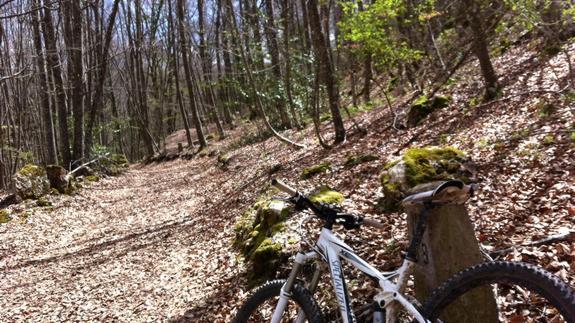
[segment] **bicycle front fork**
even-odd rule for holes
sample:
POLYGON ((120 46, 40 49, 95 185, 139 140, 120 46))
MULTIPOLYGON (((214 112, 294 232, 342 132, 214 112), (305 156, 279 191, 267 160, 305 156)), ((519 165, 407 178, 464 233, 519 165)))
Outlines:
MULTIPOLYGON (((274 311, 271 322, 274 323, 280 322, 284 311, 288 303, 298 275, 303 265, 312 260, 317 259, 318 255, 316 252, 309 252, 307 253, 299 253, 296 255, 294 265, 286 282, 281 289, 278 303, 274 311)), ((315 271, 312 280, 307 288, 313 293, 319 281, 320 275, 320 269, 318 265, 315 271)), ((302 310, 300 309, 296 322, 303 322, 305 318, 302 310)))

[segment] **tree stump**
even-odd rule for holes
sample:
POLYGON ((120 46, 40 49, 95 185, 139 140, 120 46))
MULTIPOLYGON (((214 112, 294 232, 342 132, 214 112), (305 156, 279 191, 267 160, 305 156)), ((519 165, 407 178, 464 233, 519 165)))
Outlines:
MULTIPOLYGON (((424 234, 421 246, 418 251, 418 262, 414 271, 416 297, 421 301, 425 301, 434 289, 456 273, 466 268, 484 261, 474 230, 472 222, 464 205, 443 205, 431 209, 428 219, 427 229, 424 234)), ((451 306, 442 322, 498 322, 498 315, 493 291, 489 288, 479 288, 459 298, 455 306, 451 306)), ((423 206, 415 205, 405 205, 409 232, 409 237, 413 235, 418 218, 423 206)), ((436 188, 425 184, 414 187, 412 194, 436 188)))

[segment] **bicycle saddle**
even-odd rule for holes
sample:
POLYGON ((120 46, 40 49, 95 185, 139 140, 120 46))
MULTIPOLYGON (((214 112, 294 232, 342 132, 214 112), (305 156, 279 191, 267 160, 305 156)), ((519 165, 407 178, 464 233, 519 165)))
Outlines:
POLYGON ((473 185, 465 185, 461 180, 451 180, 442 183, 432 190, 414 194, 408 196, 402 200, 402 204, 406 205, 413 204, 422 204, 426 203, 439 204, 463 204, 468 198, 472 196, 474 191, 477 188, 473 185))

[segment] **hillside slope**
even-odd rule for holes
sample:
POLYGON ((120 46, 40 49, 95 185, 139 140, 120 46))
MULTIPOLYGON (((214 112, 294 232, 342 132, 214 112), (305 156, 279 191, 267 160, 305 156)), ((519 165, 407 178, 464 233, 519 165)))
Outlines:
MULTIPOLYGON (((489 249, 498 249, 532 241, 573 228, 575 223, 575 172, 574 103, 561 91, 567 85, 568 70, 564 55, 544 59, 526 45, 509 51, 495 61, 504 89, 500 99, 490 104, 474 104, 481 88, 475 63, 469 64, 455 75, 456 82, 442 93, 454 97, 449 107, 435 112, 419 126, 408 130, 397 130, 392 127, 393 116, 384 105, 358 116, 359 122, 371 131, 363 137, 352 130, 347 142, 336 149, 324 150, 317 145, 311 128, 297 134, 289 130, 285 134, 308 145, 306 149, 296 150, 271 139, 227 151, 228 164, 224 169, 214 155, 147 165, 136 165, 121 177, 104 179, 84 189, 76 196, 51 196, 54 207, 28 210, 28 216, 0 226, 0 308, 0 321, 31 320, 83 320, 154 321, 158 320, 205 321, 228 321, 245 296, 245 265, 231 246, 234 222, 268 184, 272 176, 283 178, 304 191, 324 182, 345 194, 347 209, 364 213, 387 224, 389 231, 376 233, 368 231, 346 235, 361 252, 380 250, 367 258, 382 268, 392 266, 385 260, 397 260, 397 252, 381 253, 388 246, 404 243, 405 234, 404 215, 380 215, 374 206, 380 194, 379 173, 383 165, 406 147, 445 144, 467 151, 477 165, 482 192, 468 204, 481 242, 489 249), (322 161, 331 161, 332 170, 307 180, 300 180, 301 169, 322 161), (381 159, 352 167, 344 165, 348 155, 374 153, 381 159)), ((575 285, 575 241, 565 241, 554 245, 519 249, 505 258, 538 263, 575 285)), ((225 151, 245 140, 247 129, 240 129, 211 149, 225 151)), ((573 43, 568 51, 575 56, 573 43)))

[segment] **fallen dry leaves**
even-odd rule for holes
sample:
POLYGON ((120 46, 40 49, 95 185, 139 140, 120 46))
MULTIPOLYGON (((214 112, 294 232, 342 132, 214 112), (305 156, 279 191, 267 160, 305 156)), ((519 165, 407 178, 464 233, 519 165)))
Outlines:
MULTIPOLYGON (((134 167, 118 178, 107 178, 84 189, 76 196, 52 196, 53 207, 28 210, 28 217, 0 226, 0 321, 161 321, 228 322, 246 297, 244 260, 230 247, 235 219, 251 204, 274 176, 281 177, 304 191, 325 183, 347 195, 345 207, 383 221, 389 229, 382 231, 342 232, 347 242, 358 250, 360 254, 384 271, 398 264, 400 251, 405 241, 405 216, 401 214, 382 215, 373 207, 381 193, 378 174, 392 153, 411 141, 414 145, 449 144, 468 151, 478 168, 482 192, 468 203, 480 242, 490 251, 534 241, 573 228, 575 223, 575 145, 569 133, 574 119, 572 103, 565 103, 560 95, 528 93, 477 108, 470 105, 470 99, 479 95, 480 78, 474 77, 477 66, 473 63, 457 75, 462 81, 445 91, 455 99, 448 108, 436 112, 419 128, 399 131, 389 127, 392 119, 385 106, 364 114, 358 120, 371 131, 367 136, 352 134, 344 145, 329 151, 318 148, 310 129, 301 133, 287 132, 289 136, 308 145, 307 149, 295 150, 272 139, 229 152, 233 157, 226 170, 220 168, 216 157, 205 157, 134 167), (333 166, 330 171, 305 181, 299 179, 301 168, 329 160, 333 166), (377 153, 382 159, 351 167, 344 165, 347 155, 377 153), (542 117, 537 105, 544 98, 557 108, 551 113, 542 117), (271 175, 267 172, 280 163, 282 167, 278 173, 271 175)), ((530 89, 560 89, 566 78, 566 65, 561 55, 546 61, 529 49, 516 47, 495 61, 505 87, 504 96, 522 93, 530 89)), ((575 286, 575 241, 562 242, 536 247, 518 248, 504 258, 532 262, 543 266, 575 286)), ((349 277, 353 295, 361 299, 373 293, 373 286, 351 273, 349 277)), ((213 148, 222 150, 254 127, 237 130, 213 148)), ((330 304, 330 298, 321 298, 321 304, 330 304)))

